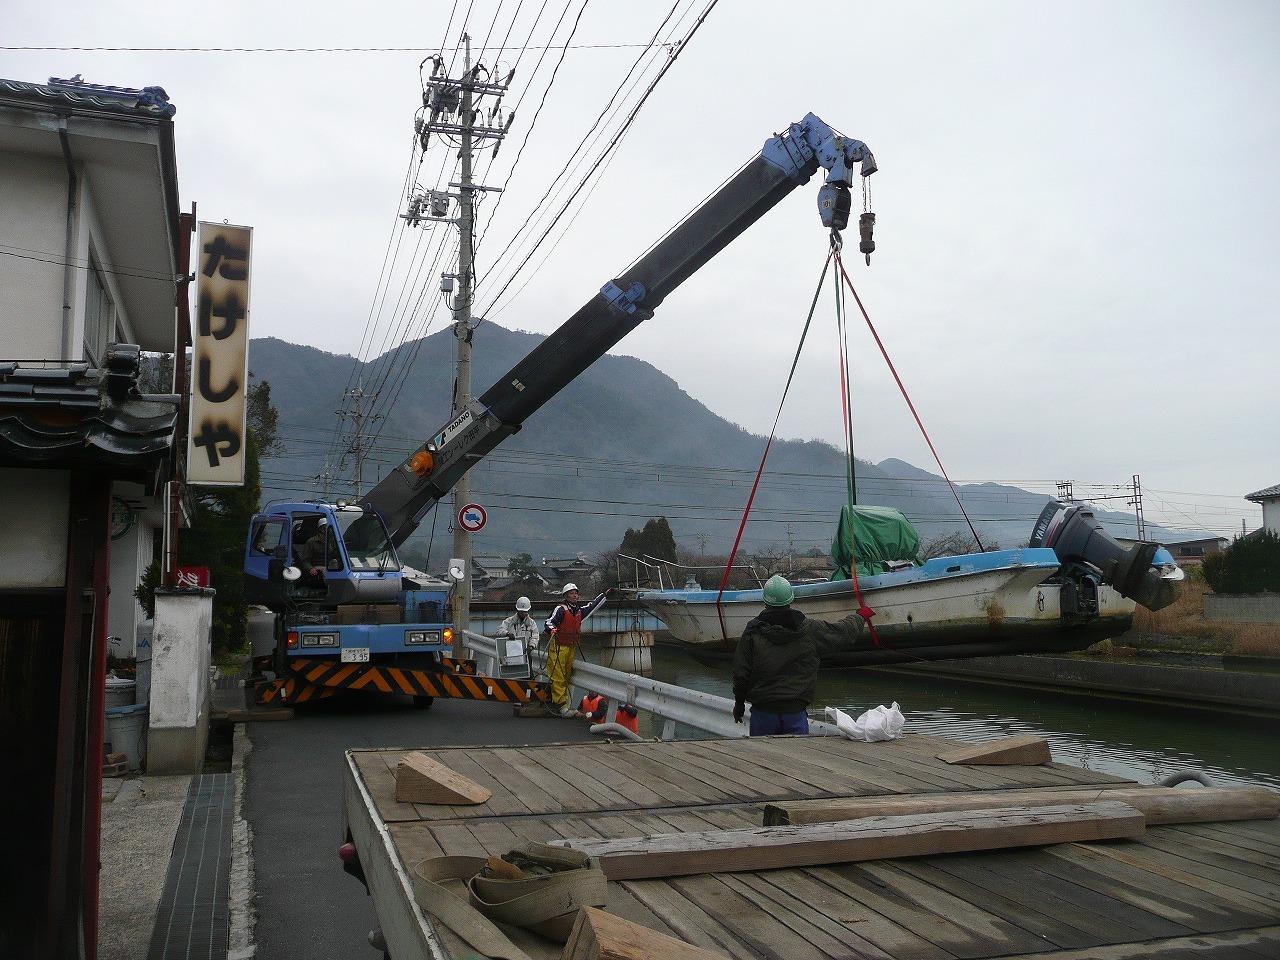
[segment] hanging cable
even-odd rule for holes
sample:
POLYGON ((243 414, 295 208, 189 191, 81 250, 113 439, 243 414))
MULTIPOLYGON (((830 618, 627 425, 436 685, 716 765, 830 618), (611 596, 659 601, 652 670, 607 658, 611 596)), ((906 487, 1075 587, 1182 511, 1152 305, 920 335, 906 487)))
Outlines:
POLYGON ((785 400, 796 371, 800 356, 834 252, 834 247, 826 258, 806 319, 770 434, 748 498, 731 552, 728 558, 717 595, 716 606, 722 634, 722 642, 725 649, 729 646, 727 627, 725 623, 721 600, 729 579, 755 496, 758 490, 771 445, 775 436, 785 400))
MULTIPOLYGON (((850 378, 848 364, 847 324, 842 285, 837 282, 835 286, 835 302, 839 347, 840 379, 846 451, 846 509, 842 514, 837 536, 846 537, 846 519, 850 564, 850 576, 854 594, 859 606, 856 612, 864 619, 875 647, 882 646, 872 620, 876 613, 866 603, 861 592, 857 566, 856 541, 854 530, 853 515, 857 499, 850 378)), ((831 238, 832 256, 840 263, 841 240, 838 233, 833 230, 831 238)))
POLYGON ((962 502, 955 485, 951 480, 899 375, 882 342, 843 265, 839 250, 835 249, 834 254, 838 270, 859 308, 874 339, 894 378, 903 397, 912 413, 931 452, 950 489, 978 547, 979 553, 986 550, 962 502))

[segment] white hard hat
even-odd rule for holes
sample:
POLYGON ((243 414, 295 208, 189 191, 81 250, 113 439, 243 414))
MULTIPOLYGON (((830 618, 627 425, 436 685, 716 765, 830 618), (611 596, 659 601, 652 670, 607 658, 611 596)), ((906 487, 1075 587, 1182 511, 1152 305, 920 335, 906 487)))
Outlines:
POLYGON ((567 583, 562 587, 561 594, 564 595, 572 591, 577 591, 578 589, 577 585, 571 582, 567 583))
POLYGON ((531 603, 528 597, 521 596, 516 600, 515 607, 516 611, 526 612, 531 609, 531 603))

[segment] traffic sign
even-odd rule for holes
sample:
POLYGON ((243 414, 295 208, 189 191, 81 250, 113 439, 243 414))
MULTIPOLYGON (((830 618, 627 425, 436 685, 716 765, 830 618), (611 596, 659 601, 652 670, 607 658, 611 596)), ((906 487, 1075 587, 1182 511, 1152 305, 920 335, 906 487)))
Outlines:
POLYGON ((458 514, 458 523, 465 531, 473 533, 480 531, 485 525, 487 518, 487 511, 480 505, 473 502, 462 507, 458 514))

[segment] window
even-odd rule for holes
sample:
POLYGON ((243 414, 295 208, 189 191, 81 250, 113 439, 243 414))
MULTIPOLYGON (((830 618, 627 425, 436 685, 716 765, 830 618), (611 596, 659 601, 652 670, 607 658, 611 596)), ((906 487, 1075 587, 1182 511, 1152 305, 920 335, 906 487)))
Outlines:
POLYGON ((84 326, 84 356, 93 366, 101 366, 107 347, 115 338, 117 312, 96 260, 92 259, 88 274, 84 326))
POLYGON ((283 538, 284 524, 282 520, 265 520, 255 523, 250 545, 251 553, 258 555, 275 556, 283 538))

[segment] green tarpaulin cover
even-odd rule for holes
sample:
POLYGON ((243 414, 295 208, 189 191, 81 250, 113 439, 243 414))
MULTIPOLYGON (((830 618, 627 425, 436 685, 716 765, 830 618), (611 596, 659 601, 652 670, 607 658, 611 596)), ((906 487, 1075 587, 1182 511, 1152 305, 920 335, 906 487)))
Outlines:
POLYGON ((831 555, 835 565, 831 580, 851 579, 851 556, 856 555, 859 576, 872 575, 885 572, 887 561, 902 560, 918 565, 919 537, 909 520, 897 509, 885 506, 842 506, 838 531, 832 543, 831 555), (850 530, 856 549, 856 554, 850 554, 850 530))

